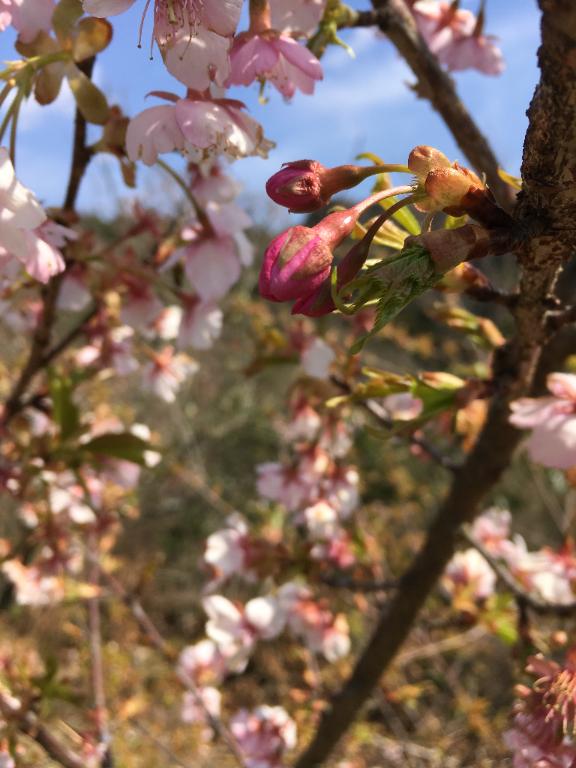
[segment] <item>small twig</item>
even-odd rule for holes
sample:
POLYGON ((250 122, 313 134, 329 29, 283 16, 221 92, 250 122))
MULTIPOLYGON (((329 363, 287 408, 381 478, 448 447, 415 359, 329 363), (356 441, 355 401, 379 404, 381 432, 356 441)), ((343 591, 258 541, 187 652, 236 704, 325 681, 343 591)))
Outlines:
MULTIPOLYGON (((111 746, 111 738, 104 680, 104 666, 103 662, 100 607, 100 600, 97 594, 88 600, 88 625, 92 673, 92 682, 99 742, 103 749, 103 753, 100 764, 100 768, 113 768, 114 762, 111 746)), ((89 581, 98 590, 100 578, 98 540, 96 533, 92 533, 88 545, 95 562, 89 564, 89 581)))
POLYGON ((470 286, 465 290, 465 294, 476 301, 490 303, 495 303, 512 309, 516 304, 519 297, 519 293, 502 292, 487 286, 470 286))
MULTIPOLYGON (((87 144, 87 122, 78 108, 75 114, 74 135, 71 166, 68 184, 63 205, 63 211, 70 212, 74 211, 81 182, 85 172, 95 152, 87 144)), ((90 79, 95 63, 95 56, 78 64, 78 68, 90 79)))
POLYGON ((189 764, 182 761, 169 747, 150 732, 150 730, 141 725, 139 721, 132 717, 130 720, 130 724, 144 736, 150 740, 160 751, 164 753, 169 760, 175 765, 180 766, 180 768, 192 768, 189 764))
POLYGON ((96 316, 99 308, 97 304, 93 304, 78 320, 76 324, 50 349, 44 354, 41 360, 41 368, 46 367, 66 349, 85 330, 87 324, 96 316))
POLYGON ((528 592, 516 579, 510 572, 507 567, 496 558, 477 540, 464 527, 462 534, 466 541, 483 556, 499 579, 510 592, 527 607, 540 614, 552 614, 563 617, 573 617, 576 613, 576 600, 568 603, 556 603, 544 600, 528 592))
MULTIPOLYGON (((452 472, 457 471, 458 465, 452 459, 443 455, 438 449, 423 438, 414 434, 410 434, 405 437, 410 444, 420 449, 437 464, 443 468, 452 472)), ((359 405, 378 421, 382 426, 389 430, 393 429, 395 425, 393 421, 388 415, 386 409, 373 399, 360 401, 359 405)), ((342 390, 350 394, 354 394, 350 384, 335 376, 331 376, 332 383, 342 390)))
POLYGON ((398 582, 394 580, 368 580, 356 579, 343 575, 336 574, 332 575, 321 576, 319 580, 323 584, 329 587, 340 589, 347 589, 358 592, 374 592, 395 590, 398 586, 398 582))
POLYGON ((401 667, 418 660, 428 659, 466 647, 475 642, 488 636, 487 630, 484 627, 476 626, 464 632, 445 638, 436 642, 430 643, 404 652, 398 655, 394 662, 394 667, 401 667))
POLYGON ((66 768, 85 768, 85 760, 53 736, 52 731, 41 723, 36 713, 26 710, 5 692, 0 692, 0 713, 7 722, 14 724, 19 731, 32 739, 41 746, 48 756, 53 760, 66 768))

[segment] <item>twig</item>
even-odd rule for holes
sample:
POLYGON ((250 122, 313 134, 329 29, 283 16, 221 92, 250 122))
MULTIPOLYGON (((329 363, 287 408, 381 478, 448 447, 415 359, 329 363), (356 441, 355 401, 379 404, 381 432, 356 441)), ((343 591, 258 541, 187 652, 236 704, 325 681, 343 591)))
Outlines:
MULTIPOLYGON (((423 438, 415 434, 411 434, 405 437, 409 443, 421 450, 439 466, 452 472, 456 471, 458 465, 450 458, 442 454, 438 449, 423 438)), ((359 405, 380 423, 384 427, 389 430, 393 429, 395 425, 393 421, 388 415, 386 409, 373 399, 360 401, 359 405)), ((336 386, 347 393, 352 394, 353 390, 351 386, 343 380, 335 376, 331 376, 330 379, 336 386)))
MULTIPOLYGON (((73 147, 70 173, 63 206, 63 211, 70 212, 74 211, 79 190, 84 174, 95 152, 87 144, 87 123, 80 110, 76 109, 75 117, 73 147)), ((95 56, 78 64, 78 68, 90 79, 95 63, 95 56)))
POLYGON ((189 764, 182 761, 169 747, 150 732, 150 730, 141 725, 139 721, 132 717, 130 720, 130 724, 153 743, 160 751, 164 753, 173 764, 180 766, 180 768, 192 768, 189 764))
MULTIPOLYGON (((111 738, 104 680, 104 668, 102 652, 101 618, 100 613, 100 600, 97 594, 88 600, 88 625, 92 673, 92 683, 99 740, 99 745, 104 749, 100 764, 100 768, 113 768, 114 762, 111 746, 111 738)), ((95 562, 89 564, 89 581, 98 590, 100 570, 98 564, 98 539, 96 534, 92 532, 88 544, 95 562)))
POLYGON ((557 603, 544 600, 526 590, 509 571, 507 567, 491 554, 465 527, 461 533, 467 542, 483 556, 499 579, 523 604, 538 614, 553 614, 561 617, 576 616, 576 600, 568 603, 557 603))
POLYGON ((336 574, 332 575, 321 576, 319 580, 323 584, 330 587, 340 589, 346 589, 359 592, 370 592, 389 591, 397 588, 399 582, 395 580, 374 580, 356 579, 343 575, 336 574))
POLYGON ((9 723, 13 723, 19 731, 28 736, 41 746, 48 756, 53 760, 66 768, 85 768, 85 760, 58 740, 47 727, 42 724, 35 713, 22 707, 9 695, 0 691, 0 712, 5 720, 9 723))
POLYGON ((397 656, 394 662, 394 667, 400 667, 405 666, 415 661, 433 658, 437 656, 467 647, 471 644, 488 636, 487 630, 484 627, 476 626, 468 630, 459 634, 403 652, 397 656))

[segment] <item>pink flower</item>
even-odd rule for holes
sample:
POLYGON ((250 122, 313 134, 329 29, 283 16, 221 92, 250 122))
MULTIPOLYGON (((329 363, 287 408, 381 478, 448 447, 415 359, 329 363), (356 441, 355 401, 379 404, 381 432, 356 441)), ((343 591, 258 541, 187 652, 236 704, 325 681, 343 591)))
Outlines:
POLYGON ((249 570, 249 542, 247 525, 241 520, 234 520, 231 527, 215 532, 207 538, 204 556, 204 560, 214 571, 218 582, 235 574, 242 575, 249 570))
POLYGON ((494 592, 496 584, 496 576, 491 567, 477 550, 472 548, 456 553, 448 565, 442 579, 442 585, 448 594, 453 597, 463 592, 470 595, 474 600, 484 600, 494 592))
POLYGON ((316 653, 322 653, 329 662, 334 662, 348 655, 350 648, 349 626, 344 615, 334 615, 323 602, 314 599, 309 589, 292 582, 283 585, 278 592, 278 597, 283 609, 286 613, 288 626, 295 635, 302 638, 311 650, 316 653))
POLYGON ((60 575, 56 575, 38 565, 25 566, 19 559, 5 560, 1 567, 2 572, 12 583, 16 590, 16 600, 19 605, 39 606, 50 605, 61 601, 65 596, 64 584, 60 575))
POLYGON ((53 12, 55 7, 53 0, 0 0, 0 31, 5 30, 10 23, 18 32, 19 40, 24 43, 31 43, 40 31, 50 32, 53 12))
POLYGON ((189 679, 197 686, 214 685, 221 683, 225 676, 227 669, 225 659, 214 642, 209 639, 204 639, 195 644, 184 648, 179 657, 177 671, 185 685, 189 679))
MULTIPOLYGON (((206 90, 213 81, 222 86, 229 72, 229 55, 230 39, 237 28, 243 0, 154 0, 154 36, 163 54, 168 70, 189 87, 202 91, 206 90)), ((84 0, 84 10, 94 16, 105 17, 122 13, 133 5, 134 0, 84 0)))
POLYGON ((282 707, 261 706, 251 711, 241 710, 230 720, 230 729, 244 758, 246 768, 282 768, 284 751, 295 748, 297 736, 296 725, 282 707))
POLYGON ((281 503, 290 511, 294 511, 302 507, 309 499, 312 491, 311 484, 311 478, 303 471, 301 466, 285 467, 278 463, 269 462, 256 466, 258 476, 257 487, 259 495, 265 498, 281 503))
POLYGON ((489 75, 498 75, 504 70, 504 63, 501 51, 492 42, 494 38, 481 33, 481 24, 470 11, 453 7, 449 2, 436 2, 436 0, 419 0, 411 6, 419 30, 432 51, 449 70, 456 71, 473 68, 489 75))
MULTIPOLYGON (((391 195, 390 189, 373 195, 347 210, 335 212, 327 216, 313 227, 294 226, 274 238, 266 250, 259 278, 259 291, 264 298, 279 302, 296 300, 291 313, 319 316, 332 312, 335 307, 331 297, 330 277, 334 255, 333 251, 353 230, 361 214, 377 201, 391 195)), ((368 251, 356 244, 338 266, 338 286, 346 284, 354 278, 362 266, 368 251)))
POLYGON ((303 515, 308 532, 313 539, 328 540, 335 536, 340 531, 339 516, 335 509, 326 501, 322 499, 307 507, 303 510, 303 515))
POLYGON ((173 347, 165 347, 162 351, 154 355, 152 362, 142 370, 144 384, 156 395, 166 402, 171 404, 175 401, 177 392, 185 381, 192 377, 198 371, 198 364, 186 355, 181 353, 175 354, 173 347))
POLYGON ((54 275, 64 270, 65 266, 61 253, 51 242, 59 233, 54 223, 48 224, 45 213, 33 194, 16 179, 15 172, 6 149, 0 147, 0 259, 14 257, 22 263, 31 276, 45 283, 54 275))
POLYGON ((197 723, 207 723, 208 717, 218 718, 220 716, 221 704, 221 692, 212 686, 198 688, 195 692, 189 691, 184 693, 181 712, 181 718, 183 722, 192 724, 197 723))
POLYGON ((248 155, 258 155, 266 157, 271 144, 264 138, 261 126, 241 110, 243 106, 240 102, 227 99, 209 99, 196 94, 185 99, 172 98, 173 103, 149 108, 135 116, 129 123, 126 136, 126 147, 129 158, 134 161, 141 159, 146 165, 153 165, 160 154, 176 150, 184 152, 195 162, 203 162, 219 154, 224 154, 233 159, 248 155))
POLYGON ((301 364, 304 371, 308 376, 319 379, 328 380, 330 373, 330 367, 335 358, 335 354, 332 348, 320 338, 316 337, 311 339, 305 346, 301 353, 301 364))
POLYGON ((275 29, 280 30, 285 33, 289 33, 293 36, 308 36, 314 32, 322 17, 327 0, 270 0, 271 14, 271 26, 275 29))
POLYGON ((223 322, 223 313, 213 302, 203 302, 195 298, 185 301, 178 334, 178 348, 184 348, 191 347, 198 350, 205 350, 211 348, 214 342, 221 334, 223 322))
POLYGON ((576 376, 571 374, 555 373, 548 377, 547 384, 552 396, 539 398, 523 398, 512 403, 510 422, 518 428, 533 430, 525 445, 532 460, 545 466, 567 469, 576 464, 576 376))
POLYGON ((258 640, 272 639, 281 633, 285 624, 285 616, 278 601, 273 597, 257 597, 247 602, 244 606, 234 603, 220 595, 212 595, 203 599, 203 606, 209 618, 206 624, 206 633, 210 639, 214 641, 227 662, 228 667, 235 672, 243 670, 258 640))
POLYGON ((305 46, 301 45, 290 36, 271 30, 267 30, 257 34, 249 32, 240 35, 235 38, 230 54, 231 72, 227 85, 249 85, 256 80, 268 80, 280 91, 285 98, 292 98, 297 89, 306 94, 313 94, 315 83, 323 78, 320 62, 305 46))
POLYGON ((516 705, 513 729, 505 734, 505 741, 514 752, 514 768, 576 768, 576 745, 573 740, 576 735, 575 713, 576 709, 576 669, 574 663, 574 654, 572 650, 563 666, 545 658, 541 655, 530 657, 527 671, 536 678, 531 687, 517 686, 519 698, 516 705))
POLYGON ((423 407, 423 403, 419 398, 415 398, 408 392, 403 392, 390 395, 382 399, 382 404, 391 420, 409 421, 418 417, 422 411, 423 407))
POLYGON ((334 536, 327 541, 323 542, 317 542, 312 548, 310 552, 311 557, 319 561, 332 563, 336 568, 345 569, 350 567, 356 563, 356 557, 350 537, 344 530, 340 529, 334 536))

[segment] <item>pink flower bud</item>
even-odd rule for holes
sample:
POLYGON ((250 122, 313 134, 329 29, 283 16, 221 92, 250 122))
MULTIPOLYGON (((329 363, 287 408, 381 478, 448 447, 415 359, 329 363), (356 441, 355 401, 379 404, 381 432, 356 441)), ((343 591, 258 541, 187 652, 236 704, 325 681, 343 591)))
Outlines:
POLYGON ((266 251, 259 281, 260 294, 265 298, 278 302, 307 298, 317 290, 329 277, 333 258, 333 249, 352 231, 361 211, 354 209, 332 213, 314 227, 295 226, 287 230, 272 240, 266 251))
POLYGON ((317 210, 328 204, 332 196, 343 190, 352 188, 370 176, 391 169, 401 168, 401 166, 370 166, 366 167, 350 165, 346 165, 329 168, 314 160, 301 160, 283 164, 283 168, 271 177, 266 184, 266 192, 274 202, 288 208, 290 212, 309 213, 317 210))

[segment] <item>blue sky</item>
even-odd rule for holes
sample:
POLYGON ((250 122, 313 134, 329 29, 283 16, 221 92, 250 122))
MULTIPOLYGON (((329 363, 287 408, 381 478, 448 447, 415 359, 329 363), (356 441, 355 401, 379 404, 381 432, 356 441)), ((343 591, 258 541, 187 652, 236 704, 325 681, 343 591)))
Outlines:
MULTIPOLYGON (((310 157, 328 165, 350 162, 360 152, 373 151, 389 162, 404 162, 411 147, 423 143, 435 145, 452 158, 464 160, 440 118, 405 85, 414 79, 389 42, 370 29, 347 30, 342 35, 357 53, 354 60, 341 48, 330 48, 323 60, 325 77, 312 97, 299 94, 288 104, 270 88, 268 104, 259 104, 257 87, 233 89, 230 94, 245 101, 252 115, 263 124, 267 137, 278 144, 267 160, 253 158, 236 161, 229 169, 244 183, 244 201, 257 220, 283 216, 262 196, 265 180, 286 161, 310 157)), ((539 16, 534 0, 488 0, 487 31, 499 37, 508 67, 503 75, 494 79, 472 71, 455 75, 461 96, 491 140, 503 167, 515 174, 519 169, 523 138, 527 122, 525 113, 537 79, 536 57, 539 16)), ((23 182, 32 187, 46 205, 60 203, 68 172, 73 106, 72 96, 65 90, 54 104, 41 108, 30 101, 22 116, 18 145, 17 172, 23 182)), ((151 90, 179 90, 178 83, 166 73, 157 51, 150 62, 146 39, 142 49, 137 48, 137 36, 144 0, 138 0, 130 11, 114 19, 114 40, 98 61, 95 78, 113 103, 119 103, 128 115, 159 102, 144 96, 151 90)), ((94 162, 83 184, 79 200, 81 209, 111 215, 121 201, 128 201, 135 192, 125 189, 112 159, 102 157, 94 162)), ((139 193, 147 203, 166 209, 178 200, 179 194, 158 171, 139 168, 139 193)), ((9 31, 0 34, 0 60, 14 59, 13 34, 9 31)), ((354 7, 368 7, 370 0, 354 0, 354 7)), ((474 11, 479 3, 464 2, 474 11)), ((149 15, 145 36, 150 33, 151 19, 149 15)))

